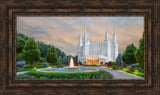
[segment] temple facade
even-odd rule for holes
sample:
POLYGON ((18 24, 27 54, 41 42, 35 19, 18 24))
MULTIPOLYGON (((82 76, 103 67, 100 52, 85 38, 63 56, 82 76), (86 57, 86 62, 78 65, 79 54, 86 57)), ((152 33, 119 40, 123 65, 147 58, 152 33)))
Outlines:
POLYGON ((103 42, 99 43, 91 43, 87 38, 87 34, 86 29, 85 27, 85 31, 83 39, 82 40, 82 36, 81 33, 79 37, 78 50, 78 62, 80 62, 84 64, 85 65, 101 65, 111 61, 111 62, 115 62, 116 59, 118 55, 118 45, 116 40, 116 36, 114 32, 112 39, 112 44, 109 40, 108 36, 108 32, 105 33, 105 40, 103 42))

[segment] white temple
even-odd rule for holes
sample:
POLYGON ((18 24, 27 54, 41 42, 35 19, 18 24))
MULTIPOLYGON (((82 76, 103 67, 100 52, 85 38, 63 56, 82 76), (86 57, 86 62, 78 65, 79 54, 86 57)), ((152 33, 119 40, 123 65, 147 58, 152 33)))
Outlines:
POLYGON ((100 43, 90 43, 90 42, 87 38, 86 26, 85 29, 84 38, 82 41, 82 37, 81 33, 79 37, 78 50, 78 62, 80 62, 84 64, 85 65, 96 65, 105 64, 107 62, 115 62, 116 59, 118 55, 118 45, 116 41, 116 36, 114 32, 112 39, 112 44, 109 40, 107 31, 105 34, 105 38, 104 42, 100 43))

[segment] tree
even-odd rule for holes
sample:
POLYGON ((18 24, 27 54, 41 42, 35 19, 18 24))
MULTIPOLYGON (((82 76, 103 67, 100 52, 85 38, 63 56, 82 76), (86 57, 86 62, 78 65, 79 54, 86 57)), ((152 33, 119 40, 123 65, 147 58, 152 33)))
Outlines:
MULTIPOLYGON (((48 45, 42 42, 37 42, 38 46, 39 50, 40 48, 41 53, 41 57, 46 58, 47 53, 48 49, 52 46, 50 45, 48 45)), ((64 51, 63 53, 59 48, 56 48, 57 55, 62 57, 62 59, 65 55, 64 51)))
POLYGON ((120 54, 118 54, 118 56, 116 60, 119 64, 119 65, 123 66, 124 65, 122 59, 122 55, 120 54))
POLYGON ((58 61, 59 62, 63 63, 62 62, 62 60, 61 56, 59 56, 58 61))
POLYGON ((135 55, 136 61, 141 65, 139 66, 144 67, 144 32, 142 36, 142 37, 139 41, 139 48, 136 50, 135 55))
POLYGON ((54 65, 58 62, 58 58, 56 50, 53 45, 51 48, 49 48, 47 53, 46 60, 52 64, 53 65, 54 65))
POLYGON ((37 42, 38 46, 39 50, 40 48, 41 53, 41 57, 46 58, 47 53, 48 49, 52 46, 50 45, 48 45, 42 42, 37 42))
POLYGON ((64 56, 63 61, 63 65, 69 65, 70 58, 68 56, 64 56))
POLYGON ((33 68, 35 62, 37 62, 40 58, 40 50, 39 50, 37 45, 35 41, 33 40, 35 39, 28 39, 26 42, 24 47, 22 51, 22 56, 23 58, 26 62, 27 63, 31 64, 33 68))
POLYGON ((77 55, 74 57, 73 58, 76 63, 78 61, 78 57, 77 55))
POLYGON ((123 61, 127 64, 132 64, 136 62, 136 59, 134 55, 135 55, 136 47, 135 48, 134 44, 130 44, 132 45, 128 45, 122 57, 123 61))
POLYGON ((16 38, 16 48, 17 54, 22 52, 22 48, 23 49, 25 44, 25 40, 22 38, 18 36, 16 38))

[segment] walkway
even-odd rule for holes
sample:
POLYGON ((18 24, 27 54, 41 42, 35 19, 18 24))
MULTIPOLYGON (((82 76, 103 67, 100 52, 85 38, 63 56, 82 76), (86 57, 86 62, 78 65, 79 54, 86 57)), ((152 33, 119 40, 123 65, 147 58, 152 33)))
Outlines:
POLYGON ((112 74, 113 76, 112 80, 113 79, 143 79, 145 78, 135 75, 133 75, 133 74, 122 71, 118 70, 108 70, 108 67, 100 66, 102 67, 83 67, 86 68, 94 68, 96 69, 100 68, 98 69, 104 70, 112 74))
POLYGON ((23 74, 28 72, 30 71, 24 71, 20 72, 16 72, 16 75, 23 74))

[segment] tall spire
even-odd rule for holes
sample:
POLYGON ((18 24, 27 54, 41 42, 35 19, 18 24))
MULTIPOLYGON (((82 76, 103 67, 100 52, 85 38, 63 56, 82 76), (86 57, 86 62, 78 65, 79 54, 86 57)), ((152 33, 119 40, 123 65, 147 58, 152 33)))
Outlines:
POLYGON ((79 46, 82 46, 82 35, 80 33, 79 40, 79 46))
POLYGON ((108 29, 106 24, 106 28, 105 37, 105 41, 108 41, 108 29))
POLYGON ((82 35, 82 27, 80 27, 80 35, 82 35))
POLYGON ((108 32, 106 32, 105 35, 105 39, 107 42, 108 38, 108 32))
POLYGON ((86 31, 86 23, 85 25, 85 33, 86 31))
POLYGON ((84 41, 87 41, 87 36, 86 27, 86 23, 85 25, 85 30, 84 37, 84 41))
POLYGON ((117 35, 113 34, 112 39, 112 44, 118 43, 116 41, 116 36, 117 35))
POLYGON ((81 27, 80 25, 80 34, 82 35, 83 34, 82 23, 80 20, 81 27))

